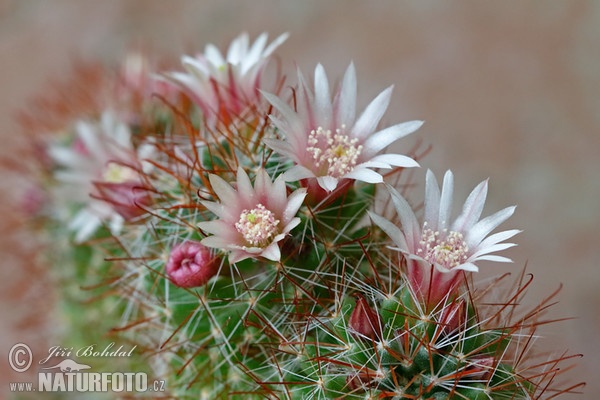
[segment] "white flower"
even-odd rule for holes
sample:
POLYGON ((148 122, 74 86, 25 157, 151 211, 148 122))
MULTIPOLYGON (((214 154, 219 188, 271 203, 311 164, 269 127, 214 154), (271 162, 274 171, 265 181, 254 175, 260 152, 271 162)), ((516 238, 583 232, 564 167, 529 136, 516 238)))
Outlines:
POLYGON ((186 72, 172 72, 165 74, 166 78, 181 87, 188 96, 200 107, 203 112, 208 124, 213 124, 216 120, 225 118, 222 112, 238 115, 259 100, 258 90, 261 86, 261 77, 263 70, 274 50, 287 39, 288 34, 282 34, 267 46, 268 35, 264 33, 258 36, 254 43, 250 46, 248 33, 243 33, 231 42, 225 57, 212 43, 207 45, 203 54, 199 54, 195 57, 183 56, 182 63, 186 72))
POLYGON ((113 233, 119 233, 124 219, 110 203, 90 196, 100 196, 95 187, 97 183, 115 184, 139 182, 138 170, 140 166, 131 142, 131 134, 127 125, 123 123, 110 111, 103 113, 99 121, 76 121, 74 128, 76 136, 70 145, 52 144, 47 151, 58 167, 53 176, 62 184, 57 189, 57 202, 69 206, 75 205, 80 208, 68 223, 68 228, 75 232, 75 242, 81 242, 90 238, 102 224, 107 223, 113 233))
POLYGON ((217 175, 210 175, 209 179, 214 193, 218 196, 220 203, 205 201, 201 203, 220 219, 198 223, 199 228, 214 235, 205 238, 200 242, 205 246, 229 251, 229 262, 233 264, 247 258, 263 257, 273 261, 279 261, 281 257, 279 242, 296 226, 300 223, 300 219, 296 215, 306 195, 305 189, 298 189, 288 196, 285 182, 277 178, 273 183, 265 170, 261 169, 257 172, 253 187, 246 172, 240 167, 237 172, 237 184, 235 189, 217 175))
POLYGON ((332 100, 328 80, 323 67, 319 65, 315 68, 314 92, 309 88, 300 72, 295 111, 281 99, 273 94, 263 93, 269 102, 281 113, 281 117, 270 116, 272 121, 286 140, 266 139, 265 143, 275 151, 288 157, 297 164, 283 176, 288 182, 308 178, 316 178, 320 186, 328 192, 333 191, 341 179, 352 179, 372 183, 383 183, 383 177, 372 169, 399 167, 418 167, 417 162, 407 156, 398 154, 378 154, 386 147, 397 140, 415 131, 422 125, 422 121, 410 121, 379 130, 378 125, 390 101, 392 86, 379 94, 366 108, 359 117, 355 118, 357 87, 354 65, 350 64, 345 73, 342 84, 332 100))
POLYGON ((515 246, 515 243, 502 243, 520 232, 519 230, 508 230, 489 235, 497 227, 514 213, 515 206, 508 207, 480 220, 487 194, 488 185, 487 180, 476 186, 465 202, 461 214, 452 221, 451 214, 453 191, 453 175, 450 170, 446 172, 441 192, 433 173, 428 171, 426 177, 426 186, 424 220, 421 225, 408 203, 394 188, 388 186, 392 200, 401 222, 401 229, 383 217, 370 213, 372 219, 392 240, 400 251, 407 256, 408 278, 417 290, 432 295, 437 301, 455 285, 459 270, 478 272, 477 261, 486 260, 500 262, 512 262, 509 258, 491 254, 515 246))

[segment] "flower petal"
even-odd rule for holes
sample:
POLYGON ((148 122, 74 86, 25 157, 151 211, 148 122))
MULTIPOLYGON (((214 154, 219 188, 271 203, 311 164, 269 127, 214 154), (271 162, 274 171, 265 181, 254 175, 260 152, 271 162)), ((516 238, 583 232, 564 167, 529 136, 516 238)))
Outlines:
POLYGON ((382 150, 392 143, 416 131, 423 125, 423 121, 414 120, 402 123, 386 128, 375 133, 367 138, 364 143, 365 153, 374 154, 382 150))
POLYGON ((332 123, 332 113, 333 113, 329 88, 329 83, 324 69, 322 65, 318 64, 315 70, 315 76, 314 81, 315 89, 314 94, 315 98, 315 102, 313 106, 313 111, 316 122, 317 125, 326 129, 330 127, 332 123))
POLYGON ((417 247, 418 241, 420 240, 421 232, 420 227, 412 209, 404 197, 391 186, 387 184, 386 185, 391 196, 393 203, 401 222, 409 251, 414 251, 417 247))
POLYGON ((444 175, 444 179, 442 184, 442 188, 440 200, 440 208, 438 217, 438 221, 437 230, 441 231, 445 229, 450 225, 450 220, 449 222, 451 212, 453 197, 454 182, 452 173, 449 169, 444 175))
POLYGON ((492 215, 485 218, 478 222, 471 228, 466 236, 465 241, 470 248, 475 248, 489 233, 506 220, 514 213, 516 206, 511 206, 499 211, 492 215))
POLYGON ((348 67, 345 73, 340 90, 334 102, 337 112, 335 116, 335 126, 340 127, 344 126, 349 127, 354 123, 356 109, 357 85, 355 68, 352 62, 348 67))
POLYGON ((466 232, 472 228, 479 219, 483 210, 487 196, 488 186, 488 180, 485 180, 476 186, 470 194, 464 204, 462 212, 454 223, 452 229, 461 232, 466 232))
POLYGON ((399 228, 388 220, 380 216, 369 211, 367 211, 369 216, 375 225, 376 225, 386 233, 398 247, 402 251, 408 252, 409 251, 404 234, 399 228))
POLYGON ((350 179, 354 179, 360 181, 368 183, 383 183, 383 177, 378 173, 372 170, 366 168, 362 168, 356 167, 354 170, 344 176, 344 178, 350 179))
POLYGON ((364 140, 375 131, 389 104, 391 98, 392 86, 390 86, 378 95, 366 108, 356 122, 351 132, 354 137, 364 140))

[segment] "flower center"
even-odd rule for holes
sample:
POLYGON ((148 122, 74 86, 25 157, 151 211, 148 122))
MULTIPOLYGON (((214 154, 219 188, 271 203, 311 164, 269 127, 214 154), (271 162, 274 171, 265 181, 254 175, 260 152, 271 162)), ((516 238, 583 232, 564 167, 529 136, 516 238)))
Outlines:
POLYGON ((463 238, 463 234, 459 232, 443 230, 441 235, 439 231, 434 231, 428 228, 426 221, 423 227, 421 239, 417 251, 417 255, 431 263, 438 264, 448 269, 456 267, 465 262, 468 258, 468 247, 463 238))
POLYGON ((239 220, 235 225, 237 231, 241 233, 246 241, 252 246, 259 247, 265 247, 272 238, 278 231, 279 220, 275 219, 274 213, 266 209, 260 202, 256 207, 250 210, 245 209, 241 214, 239 220))
POLYGON ((311 131, 308 140, 307 152, 311 155, 317 168, 323 168, 327 170, 327 175, 337 178, 339 178, 353 170, 362 151, 363 145, 357 145, 358 139, 356 138, 351 139, 345 132, 345 124, 336 130, 334 135, 331 130, 326 130, 321 127, 311 131))
POLYGON ((102 179, 104 182, 115 183, 122 183, 127 181, 136 180, 138 179, 138 175, 136 171, 128 167, 112 162, 110 162, 107 166, 102 175, 102 179))

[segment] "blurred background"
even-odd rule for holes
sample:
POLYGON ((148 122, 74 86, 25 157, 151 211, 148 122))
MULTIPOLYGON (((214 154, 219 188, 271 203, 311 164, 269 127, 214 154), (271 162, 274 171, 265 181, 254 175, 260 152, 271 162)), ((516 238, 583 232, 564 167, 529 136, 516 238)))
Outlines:
MULTIPOLYGON (((584 395, 560 397, 566 399, 590 399, 600 392, 597 363, 600 357, 600 267, 598 250, 600 217, 600 1, 525 1, 479 2, 318 0, 244 1, 224 0, 176 1, 132 0, 57 0, 52 1, 0 0, 0 157, 9 156, 22 141, 13 115, 27 107, 27 100, 50 88, 49 82, 67 78, 75 59, 117 63, 130 48, 143 48, 172 58, 201 51, 209 41, 224 49, 240 31, 248 31, 253 38, 265 30, 273 37, 285 31, 292 35, 278 51, 283 69, 293 75, 296 65, 309 76, 318 61, 325 66, 332 80, 341 77, 348 63, 354 60, 358 75, 360 104, 364 106, 372 97, 391 84, 395 85, 392 103, 384 118, 389 124, 411 119, 425 119, 426 125, 415 135, 434 148, 421 163, 441 176, 447 168, 455 172, 457 202, 461 202, 480 180, 491 178, 487 214, 509 205, 518 204, 516 215, 504 227, 524 229, 517 239, 519 246, 509 252, 516 264, 493 266, 493 272, 519 271, 526 264, 535 278, 528 300, 533 304, 565 284, 551 317, 575 317, 544 328, 544 349, 585 354, 577 367, 567 373, 572 381, 588 381, 584 395)), ((1 394, 8 388, 6 382, 22 379, 7 368, 6 355, 14 342, 39 343, 42 349, 52 323, 42 317, 53 301, 52 288, 41 284, 43 276, 27 276, 27 258, 12 251, 29 238, 17 234, 11 200, 18 196, 23 183, 16 175, 4 171, 0 179, 1 207, 2 228, 0 244, 0 297, 0 360, 1 394)), ((31 258, 37 249, 30 245, 31 258)))

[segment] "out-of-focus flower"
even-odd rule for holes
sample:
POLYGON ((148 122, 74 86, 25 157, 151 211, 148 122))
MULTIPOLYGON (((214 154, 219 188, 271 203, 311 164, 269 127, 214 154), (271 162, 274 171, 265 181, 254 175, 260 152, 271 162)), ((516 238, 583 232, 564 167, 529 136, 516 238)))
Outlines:
POLYGON ((166 265, 166 273, 174 284, 180 287, 188 288, 206 285, 207 281, 218 273, 221 262, 221 260, 213 254, 210 249, 198 242, 194 241, 187 241, 173 247, 166 265))
POLYGON ((279 242, 296 226, 300 223, 300 219, 296 215, 306 195, 306 190, 298 189, 288 196, 285 183, 282 179, 276 179, 273 183, 264 169, 257 170, 254 187, 246 173, 240 166, 237 172, 237 184, 235 189, 217 175, 210 175, 210 182, 214 193, 218 196, 220 203, 205 201, 201 203, 220 219, 198 223, 199 228, 214 235, 204 238, 201 243, 209 247, 221 249, 230 252, 228 260, 232 264, 245 259, 261 257, 274 261, 279 261, 281 257, 279 242))
POLYGON ((383 182, 383 176, 372 169, 399 167, 418 167, 417 162, 407 156, 398 154, 379 154, 386 146, 415 131, 422 125, 422 121, 410 121, 379 130, 378 125, 390 101, 392 86, 379 94, 366 108, 357 119, 355 115, 357 90, 355 69, 352 63, 347 69, 341 85, 332 100, 327 76, 323 67, 319 64, 315 69, 314 92, 309 88, 300 72, 295 111, 281 99, 273 94, 263 93, 266 98, 280 113, 282 117, 269 116, 286 140, 266 139, 265 143, 275 151, 293 160, 297 164, 285 173, 284 177, 288 182, 309 178, 316 178, 320 186, 328 192, 333 191, 342 179, 350 179, 373 183, 383 182))
POLYGON ((231 115, 241 116, 245 110, 251 106, 255 106, 260 97, 258 90, 261 88, 261 78, 263 70, 274 50, 287 39, 288 34, 282 34, 267 46, 268 35, 262 32, 251 46, 248 33, 243 33, 231 42, 225 57, 212 43, 207 45, 203 54, 199 54, 195 57, 183 56, 182 63, 186 72, 171 72, 164 75, 166 79, 178 85, 200 108, 204 114, 207 125, 212 126, 216 121, 229 122, 231 115))
POLYGON ((441 192, 433 173, 428 170, 426 178, 425 211, 423 225, 419 224, 415 215, 408 203, 396 190, 388 186, 392 200, 401 222, 402 230, 383 217, 370 213, 372 219, 393 241, 397 247, 407 258, 408 278, 414 290, 430 304, 436 304, 450 293, 458 281, 460 271, 478 271, 475 261, 486 260, 500 262, 512 262, 508 258, 490 254, 516 245, 512 243, 501 243, 521 231, 509 230, 487 236, 514 213, 515 206, 508 207, 492 215, 480 220, 487 194, 488 185, 487 180, 476 186, 465 202, 461 214, 451 223, 451 211, 453 192, 453 175, 450 170, 446 172, 441 192))
POLYGON ((99 121, 78 121, 75 125, 75 139, 68 145, 54 144, 49 147, 48 153, 58 167, 54 173, 55 179, 61 183, 56 191, 57 203, 69 207, 75 206, 80 207, 69 223, 68 228, 75 232, 75 242, 82 242, 91 237, 102 224, 107 223, 114 234, 119 232, 125 218, 131 217, 136 199, 141 201, 140 193, 141 185, 138 172, 141 168, 141 164, 133 147, 129 128, 117 118, 114 113, 108 111, 103 113, 99 121), (125 204, 128 210, 122 214, 125 204), (123 192, 129 190, 133 192, 129 194, 123 192), (116 203, 120 207, 113 207, 116 203))

